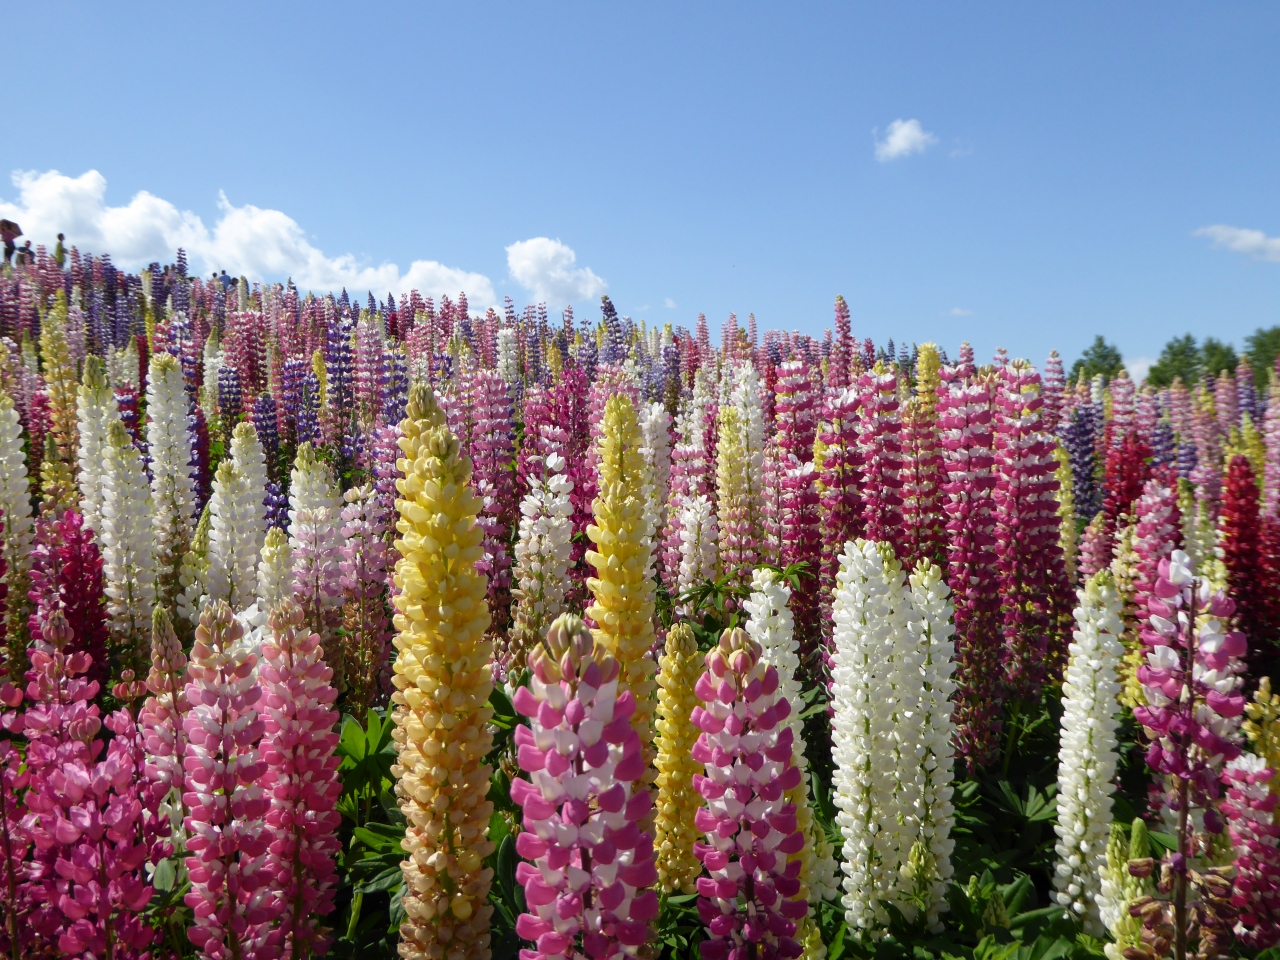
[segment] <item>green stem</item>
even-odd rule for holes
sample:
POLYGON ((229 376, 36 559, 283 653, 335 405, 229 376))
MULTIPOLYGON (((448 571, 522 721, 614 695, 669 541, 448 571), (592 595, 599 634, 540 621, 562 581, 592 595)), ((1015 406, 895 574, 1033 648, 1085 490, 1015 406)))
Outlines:
POLYGON ((354 940, 358 926, 362 910, 363 896, 363 891, 354 892, 350 906, 349 917, 347 928, 346 939, 350 941, 354 940))

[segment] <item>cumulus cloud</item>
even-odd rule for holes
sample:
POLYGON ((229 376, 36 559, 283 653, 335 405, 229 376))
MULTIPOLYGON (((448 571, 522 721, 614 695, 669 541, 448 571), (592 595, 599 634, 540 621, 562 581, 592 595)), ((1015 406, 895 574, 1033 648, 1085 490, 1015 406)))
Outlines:
POLYGON ((878 138, 878 130, 874 130, 876 159, 882 163, 905 157, 917 153, 922 153, 937 141, 937 136, 924 130, 917 119, 895 119, 889 126, 883 138, 878 138))
POLYGON ((966 309, 959 307, 954 307, 949 311, 951 316, 962 317, 971 316, 973 312, 972 310, 966 309))
POLYGON ((664 299, 664 306, 668 309, 677 309, 677 304, 672 298, 668 297, 664 299))
POLYGON ((19 194, 16 203, 0 199, 0 217, 16 220, 33 243, 52 244, 60 231, 81 250, 110 254, 116 263, 130 270, 171 259, 179 246, 185 249, 194 267, 205 273, 220 269, 256 280, 281 280, 290 276, 300 288, 324 291, 346 288, 398 293, 413 289, 436 297, 466 291, 470 303, 483 308, 498 303, 492 283, 486 276, 428 260, 415 260, 403 271, 395 264, 367 265, 349 253, 331 257, 310 243, 299 223, 281 211, 249 205, 235 206, 220 192, 218 221, 210 229, 202 218, 144 190, 120 207, 106 204, 106 178, 95 169, 73 178, 55 171, 17 171, 11 179, 19 194))
POLYGON ((1274 262, 1280 262, 1280 238, 1270 237, 1261 231, 1219 224, 1205 227, 1195 231, 1196 235, 1209 238, 1215 245, 1259 259, 1274 262))
POLYGON ((1154 358, 1143 356, 1124 358, 1124 367, 1133 381, 1140 383, 1145 379, 1155 362, 1154 358))
POLYGON ((558 306, 575 301, 594 299, 607 291, 607 283, 588 268, 575 266, 577 258, 573 249, 559 240, 545 237, 536 237, 514 243, 506 248, 509 272, 512 278, 531 293, 536 300, 558 306))

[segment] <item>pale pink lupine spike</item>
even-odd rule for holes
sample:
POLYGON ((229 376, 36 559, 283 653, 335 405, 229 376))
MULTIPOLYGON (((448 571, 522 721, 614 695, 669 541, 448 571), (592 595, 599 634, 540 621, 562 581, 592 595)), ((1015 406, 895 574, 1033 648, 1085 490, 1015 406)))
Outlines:
POLYGON ((338 775, 336 691, 331 683, 332 671, 324 662, 317 635, 304 627, 302 610, 288 601, 272 612, 269 618, 270 636, 263 642, 259 676, 263 730, 262 762, 267 766, 261 782, 270 804, 264 819, 269 845, 265 873, 278 913, 278 946, 285 957, 301 957, 324 953, 330 941, 320 922, 332 910, 338 880, 335 862, 342 849, 337 833, 341 818, 335 806, 342 789, 338 775))
MULTIPOLYGON (((152 664, 146 683, 149 694, 139 713, 138 728, 144 754, 144 774, 147 784, 142 789, 154 806, 167 800, 181 805, 183 789, 182 761, 185 751, 184 718, 190 707, 186 696, 187 660, 165 608, 157 606, 153 614, 152 641, 152 664)), ((172 854, 172 847, 166 840, 153 845, 150 854, 153 864, 172 854)))
POLYGON ((386 586, 389 552, 387 540, 391 529, 390 515, 383 505, 384 501, 373 487, 366 485, 349 489, 344 495, 345 505, 341 514, 341 535, 340 586, 344 600, 343 610, 344 652, 340 660, 344 673, 342 685, 346 695, 347 710, 360 717, 386 694, 390 685, 389 656, 391 629, 386 600, 386 586))
POLYGON ((224 601, 216 601, 202 613, 188 667, 187 697, 192 705, 183 722, 187 741, 184 755, 187 850, 186 866, 192 887, 185 900, 197 912, 187 934, 199 957, 214 959, 229 956, 274 956, 273 922, 278 910, 265 873, 269 835, 262 820, 270 805, 261 783, 266 767, 259 754, 263 728, 258 707, 262 692, 253 673, 257 657, 242 644, 243 630, 224 601))

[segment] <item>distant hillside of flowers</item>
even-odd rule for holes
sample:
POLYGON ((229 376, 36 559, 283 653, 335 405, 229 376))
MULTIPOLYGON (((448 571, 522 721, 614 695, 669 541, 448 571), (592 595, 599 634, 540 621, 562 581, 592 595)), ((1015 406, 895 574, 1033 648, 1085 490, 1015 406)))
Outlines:
POLYGON ((605 296, 598 318, 550 317, 544 305, 472 312, 465 297, 303 295, 292 285, 188 277, 184 258, 132 275, 72 248, 62 264, 44 253, 0 277, 0 950, 8 957, 401 958, 439 960, 612 958, 974 960, 1142 960, 1260 956, 1280 944, 1280 700, 1269 681, 1280 657, 1280 330, 1257 332, 1241 358, 1221 343, 1175 337, 1139 384, 1102 337, 1071 368, 932 344, 857 339, 843 298, 823 338, 724 323, 716 345, 707 325, 649 327, 620 316, 605 296))

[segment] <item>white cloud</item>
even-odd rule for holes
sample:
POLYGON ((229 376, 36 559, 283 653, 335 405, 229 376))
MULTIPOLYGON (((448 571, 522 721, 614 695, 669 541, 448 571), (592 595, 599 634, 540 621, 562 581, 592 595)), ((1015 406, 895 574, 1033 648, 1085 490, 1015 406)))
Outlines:
POLYGON ((558 239, 536 237, 514 243, 506 248, 511 278, 530 291, 535 300, 557 306, 576 301, 594 299, 607 291, 607 283, 588 268, 576 266, 576 253, 558 239))
POLYGON ((668 297, 664 299, 664 306, 668 309, 677 309, 677 304, 672 298, 668 297))
MULTIPOLYGON (((925 151, 929 147, 937 142, 937 137, 923 129, 919 121, 915 119, 906 120, 896 119, 889 126, 884 137, 875 141, 875 153, 877 160, 883 163, 925 151)), ((873 137, 878 134, 878 130, 873 130, 873 137)))
POLYGON ((255 280, 293 278, 300 288, 321 291, 347 289, 399 293, 415 288, 427 296, 455 295, 464 290, 472 306, 489 307, 498 301, 488 277, 428 260, 416 260, 402 273, 397 264, 363 265, 352 253, 330 257, 310 243, 300 225, 282 211, 247 205, 237 207, 219 193, 219 218, 211 230, 198 215, 142 190, 123 207, 105 204, 106 178, 94 169, 78 177, 69 177, 56 171, 14 173, 11 179, 19 194, 17 202, 0 201, 0 216, 18 221, 31 241, 52 246, 58 232, 66 233, 68 243, 95 253, 109 253, 118 265, 131 269, 171 260, 179 246, 185 249, 194 268, 205 274, 220 269, 255 280))
POLYGON ((1280 263, 1280 238, 1270 237, 1258 230, 1241 228, 1218 224, 1196 230, 1195 235, 1208 237, 1216 245, 1263 260, 1280 263))
POLYGON ((950 315, 958 317, 966 317, 972 315, 974 311, 958 307, 954 307, 949 311, 950 315))
POLYGON ((1145 379, 1148 374, 1150 369, 1156 361, 1152 357, 1139 356, 1141 357, 1124 358, 1124 366, 1133 382, 1140 383, 1145 379))

